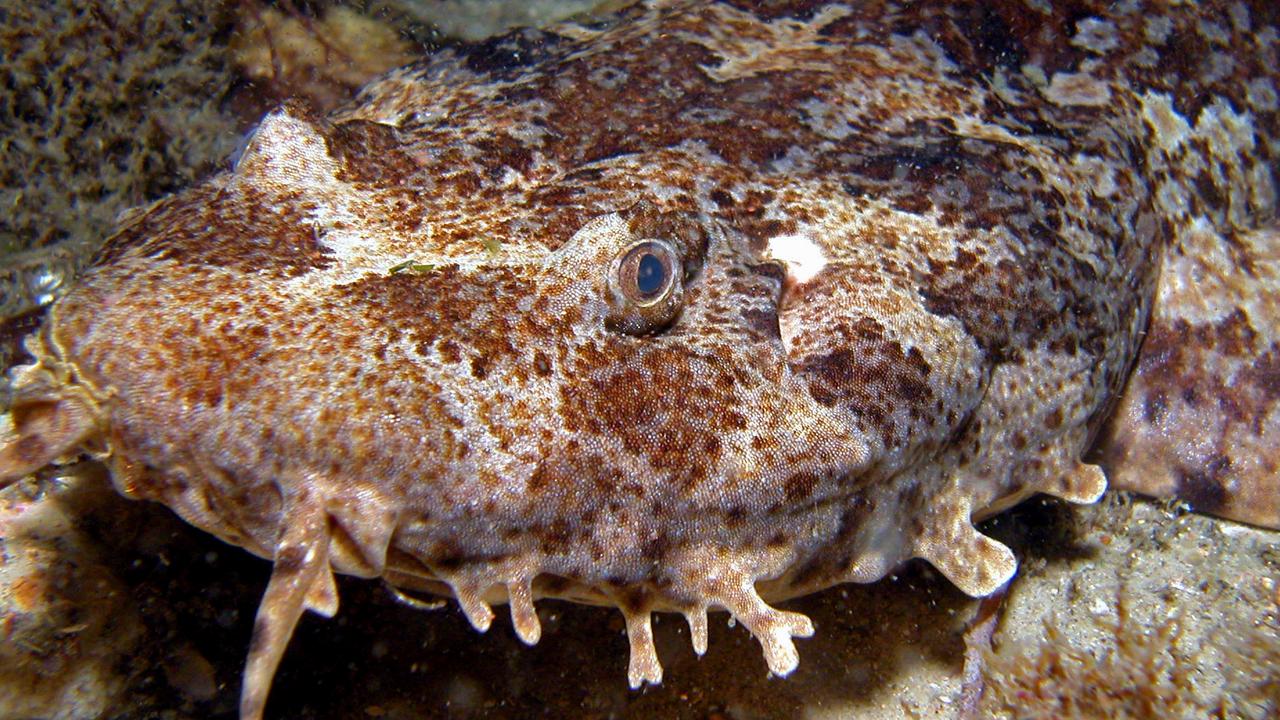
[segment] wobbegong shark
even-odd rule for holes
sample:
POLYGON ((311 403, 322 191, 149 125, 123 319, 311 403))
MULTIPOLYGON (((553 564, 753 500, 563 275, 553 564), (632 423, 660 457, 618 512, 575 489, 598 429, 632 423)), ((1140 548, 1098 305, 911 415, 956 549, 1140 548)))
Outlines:
POLYGON ((1110 486, 1184 499, 1197 509, 1269 527, 1280 526, 1275 447, 1280 447, 1276 185, 1280 125, 1278 13, 1273 3, 649 2, 599 22, 567 24, 449 48, 378 79, 327 116, 290 101, 263 118, 230 169, 129 215, 27 344, 32 361, 12 370, 13 404, 0 429, 0 477, 6 482, 86 454, 103 460, 121 494, 161 502, 192 524, 274 563, 250 644, 240 715, 260 719, 275 670, 302 612, 337 612, 336 572, 453 597, 476 629, 487 630, 502 602, 525 643, 541 638, 534 600, 549 597, 618 607, 626 619, 631 687, 662 680, 650 622, 654 611, 684 615, 697 653, 707 651, 707 610, 726 610, 757 638, 773 674, 791 673, 811 620, 773 604, 837 584, 874 582, 910 558, 923 558, 968 595, 991 594, 1016 573, 1014 554, 973 525, 1039 492, 1086 504, 1110 486))

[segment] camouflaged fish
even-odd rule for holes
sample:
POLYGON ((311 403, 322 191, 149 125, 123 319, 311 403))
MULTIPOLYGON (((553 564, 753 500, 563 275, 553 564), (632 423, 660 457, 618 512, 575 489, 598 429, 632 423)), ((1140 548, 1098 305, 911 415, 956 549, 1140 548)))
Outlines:
POLYGON ((539 640, 538 596, 617 606, 626 617, 632 687, 662 679, 649 621, 655 610, 684 614, 697 653, 706 650, 708 609, 726 609, 759 640, 772 673, 791 673, 810 619, 768 604, 844 582, 873 582, 909 558, 924 558, 969 595, 991 594, 1016 572, 1013 554, 972 524, 1037 492, 1091 503, 1108 484, 1186 497, 1203 509, 1265 525, 1280 525, 1275 447, 1280 447, 1276 166, 1280 142, 1276 4, 684 2, 652 1, 597 25, 570 25, 449 50, 370 84, 351 105, 322 118, 293 103, 266 116, 229 172, 132 214, 28 346, 36 361, 14 371, 15 400, 0 449, 0 475, 10 479, 86 451, 108 462, 121 493, 160 501, 194 524, 275 563, 250 646, 240 715, 260 718, 275 668, 302 611, 336 612, 335 571, 454 596, 476 629, 489 628, 494 603, 509 603, 515 631, 529 644, 539 640))

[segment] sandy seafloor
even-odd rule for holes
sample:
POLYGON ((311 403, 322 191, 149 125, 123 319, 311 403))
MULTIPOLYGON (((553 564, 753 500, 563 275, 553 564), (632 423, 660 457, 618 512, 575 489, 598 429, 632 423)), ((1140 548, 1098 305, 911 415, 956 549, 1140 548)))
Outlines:
MULTIPOLYGON (((308 615, 301 623, 277 676, 268 711, 271 718, 954 718, 966 716, 962 687, 967 629, 979 607, 924 564, 915 562, 877 584, 839 587, 784 605, 812 616, 818 634, 799 643, 801 667, 788 679, 770 678, 755 640, 713 615, 708 653, 698 658, 680 617, 657 616, 654 633, 665 671, 663 685, 632 692, 626 685, 627 643, 621 615, 615 610, 541 601, 542 642, 531 649, 519 643, 502 611, 488 634, 476 633, 453 604, 427 611, 403 606, 377 581, 340 578, 341 611, 332 621, 308 615)), ((968 717, 1278 717, 1280 705, 1280 534, 1184 512, 1176 505, 1109 494, 1096 506, 1079 507, 1039 498, 986 523, 982 529, 1013 547, 1022 567, 998 613, 993 649, 983 655, 984 703, 968 717)), ((0 492, 0 718, 233 718, 254 614, 270 565, 186 525, 162 507, 124 500, 111 490, 101 468, 87 462, 68 471, 50 471, 0 492)), ((34 321, 7 319, 0 334, 11 341, 34 321)), ((0 257, 0 272, 18 261, 0 257)), ((234 146, 224 136, 209 147, 234 146)), ((471 3, 487 14, 492 3, 471 3)))

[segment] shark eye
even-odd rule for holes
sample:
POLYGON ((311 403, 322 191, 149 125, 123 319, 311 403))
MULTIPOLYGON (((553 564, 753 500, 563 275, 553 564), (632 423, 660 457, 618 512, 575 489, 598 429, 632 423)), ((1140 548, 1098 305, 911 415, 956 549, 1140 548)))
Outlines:
POLYGON ((608 325, 612 329, 634 335, 641 335, 656 332, 670 324, 679 312, 682 300, 682 286, 683 264, 676 250, 670 242, 657 239, 644 239, 633 243, 621 251, 611 265, 608 280, 612 310, 608 318, 608 325))
POLYGON ((622 256, 617 269, 617 284, 630 302, 643 306, 651 305, 661 300, 674 284, 678 266, 675 252, 666 242, 655 240, 644 240, 631 246, 622 256))

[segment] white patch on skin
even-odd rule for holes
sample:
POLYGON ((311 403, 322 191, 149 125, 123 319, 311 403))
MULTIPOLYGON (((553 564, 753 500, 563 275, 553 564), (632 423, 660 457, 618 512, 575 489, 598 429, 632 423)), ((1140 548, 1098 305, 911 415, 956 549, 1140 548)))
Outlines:
POLYGON ((1170 154, 1182 145, 1191 132, 1191 128, 1186 119, 1174 109, 1172 98, 1168 94, 1148 92, 1142 96, 1142 117, 1155 130, 1154 143, 1170 154))
POLYGON ((1258 77, 1249 81, 1246 91, 1247 101, 1251 107, 1260 112, 1272 112, 1280 107, 1280 96, 1270 78, 1258 77))
POLYGON ((1212 22, 1201 22, 1197 26, 1201 36, 1214 43, 1225 46, 1230 43, 1230 35, 1227 29, 1218 23, 1212 22))
POLYGON ((1117 190, 1114 167, 1102 158, 1081 153, 1072 158, 1072 165, 1082 178, 1088 178, 1092 185, 1092 191, 1098 198, 1111 198, 1117 190))
POLYGON ((1045 98, 1056 104, 1067 106, 1082 106, 1101 107, 1107 105, 1111 99, 1111 92, 1107 84, 1087 73, 1060 73, 1054 74, 1048 87, 1041 90, 1045 98))
POLYGON ((820 35, 822 28, 853 12, 847 7, 837 5, 824 8, 808 22, 791 19, 781 19, 762 24, 753 14, 716 7, 724 16, 721 22, 709 25, 702 34, 685 34, 684 39, 703 46, 720 57, 722 62, 715 66, 701 66, 708 76, 719 82, 755 76, 767 72, 805 69, 826 70, 822 55, 838 53, 839 49, 825 42, 820 35))
POLYGON ((1154 16, 1147 19, 1146 26, 1144 29, 1145 36, 1148 42, 1155 45, 1162 45, 1168 38, 1172 32, 1173 27, 1171 19, 1166 16, 1154 16))
POLYGON ((827 264, 828 260, 822 248, 809 233, 801 233, 775 236, 768 241, 767 256, 783 263, 786 267, 788 283, 801 284, 807 282, 819 273, 827 264))
POLYGON ((1225 53, 1212 53, 1204 64, 1204 69, 1200 77, 1201 82, 1205 84, 1211 84, 1230 77, 1235 68, 1235 61, 1231 56, 1225 53))
POLYGON ((1227 9, 1233 25, 1236 31, 1241 33, 1248 32, 1252 26, 1248 8, 1241 3, 1236 3, 1227 9))
POLYGON ((1070 41, 1072 45, 1099 54, 1104 54, 1114 49, 1119 45, 1114 24, 1097 18, 1087 18, 1078 23, 1078 32, 1070 41))

